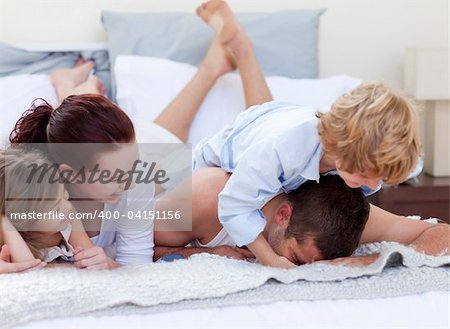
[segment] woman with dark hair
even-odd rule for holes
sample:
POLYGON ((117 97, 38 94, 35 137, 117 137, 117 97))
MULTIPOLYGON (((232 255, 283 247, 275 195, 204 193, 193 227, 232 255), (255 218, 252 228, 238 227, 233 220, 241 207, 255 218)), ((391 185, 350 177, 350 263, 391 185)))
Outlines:
MULTIPOLYGON (((125 172, 130 171, 134 163, 138 158, 138 152, 133 125, 127 115, 114 104, 101 95, 87 94, 66 97, 60 106, 54 109, 46 102, 36 105, 26 112, 18 122, 10 136, 10 140, 13 146, 29 146, 31 142, 36 149, 45 144, 50 158, 59 165, 59 172, 71 175, 86 169, 92 169, 94 164, 98 167, 98 172, 109 170, 113 172, 119 168, 125 172)), ((126 226, 130 224, 126 220, 102 221, 103 213, 135 211, 144 208, 152 211, 153 205, 154 187, 146 189, 138 188, 125 192, 124 184, 114 181, 103 183, 98 182, 76 181, 65 185, 72 203, 83 221, 84 228, 97 246, 107 248, 115 245, 116 261, 108 260, 108 268, 114 268, 119 264, 142 263, 152 262, 153 244, 153 222, 141 220, 139 228, 126 226), (146 201, 144 207, 140 201, 144 197, 146 201)), ((104 262, 104 256, 99 248, 92 248, 85 250, 75 250, 75 265, 84 268, 94 268, 104 262)))
MULTIPOLYGON (((52 159, 60 165, 59 170, 69 176, 76 176, 76 172, 85 167, 93 169, 95 163, 103 171, 112 171, 119 169, 123 172, 129 172, 139 158, 135 125, 142 126, 146 130, 152 130, 161 135, 159 141, 186 143, 191 124, 203 101, 218 78, 224 74, 238 68, 242 80, 247 108, 272 98, 266 85, 260 83, 264 78, 258 66, 253 47, 249 39, 235 39, 231 48, 222 35, 216 34, 203 62, 194 77, 179 94, 153 122, 133 123, 123 111, 103 96, 104 88, 92 74, 93 63, 89 61, 77 63, 76 68, 58 70, 50 74, 61 104, 54 109, 46 102, 37 104, 27 111, 17 123, 10 136, 10 143, 15 144, 42 143, 46 144, 52 159), (100 145, 82 150, 82 155, 78 154, 79 144, 100 145)), ((139 225, 129 220, 103 220, 99 215, 107 213, 116 213, 125 214, 139 210, 152 211, 154 207, 155 184, 140 184, 127 190, 127 185, 116 180, 105 184, 95 183, 76 183, 66 184, 70 199, 78 213, 93 217, 82 221, 87 233, 98 246, 105 248, 115 245, 116 254, 115 260, 122 264, 151 262, 153 251, 153 221, 139 220, 139 225)), ((76 264, 82 267, 92 266, 97 256, 83 250, 75 255, 76 264)))
MULTIPOLYGON (((140 157, 136 140, 135 128, 129 117, 119 107, 103 96, 104 88, 90 73, 93 67, 93 62, 79 62, 73 69, 64 69, 53 72, 51 78, 61 103, 58 107, 54 108, 44 101, 33 105, 16 124, 10 136, 10 141, 13 145, 22 144, 45 144, 49 154, 53 161, 59 164, 59 170, 72 177, 83 168, 94 169, 96 165, 99 172, 120 170, 125 173, 131 171, 140 157)), ((129 220, 127 215, 154 211, 155 184, 137 184, 133 189, 119 180, 100 183, 96 182, 73 182, 65 185, 72 203, 79 214, 83 215, 82 222, 87 233, 96 245, 102 247, 117 262, 109 262, 111 268, 121 264, 144 263, 152 262, 153 250, 153 220, 129 220), (121 218, 105 219, 104 214, 120 214, 121 218)), ((223 74, 235 69, 235 64, 231 52, 217 37, 213 42, 203 62, 192 80, 155 120, 154 123, 146 123, 146 130, 153 129, 164 135, 159 141, 183 143, 187 141, 190 126, 202 102, 217 79, 223 74)), ((75 264, 82 268, 91 267, 98 263, 100 256, 88 250, 75 251, 75 264)), ((241 74, 245 74, 247 68, 241 68, 241 74)))

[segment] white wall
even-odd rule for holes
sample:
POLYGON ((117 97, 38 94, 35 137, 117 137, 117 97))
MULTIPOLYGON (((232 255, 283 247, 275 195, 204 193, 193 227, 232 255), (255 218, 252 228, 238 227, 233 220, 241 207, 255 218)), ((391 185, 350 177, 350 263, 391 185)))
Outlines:
MULTIPOLYGON (((403 69, 407 47, 447 48, 449 44, 449 0, 228 0, 234 11, 269 11, 304 8, 327 8, 326 12, 321 19, 319 51, 320 75, 325 76, 344 73, 367 80, 383 80, 396 87, 403 88, 403 69)), ((0 0, 0 41, 12 43, 54 43, 91 42, 106 41, 106 36, 100 22, 100 13, 103 9, 134 12, 145 11, 184 11, 193 12, 203 0, 0 0)), ((421 136, 425 135, 425 118, 430 110, 421 113, 421 136)), ((448 139, 449 134, 439 131, 435 137, 448 139)), ((435 133, 429 130, 428 135, 435 133)))
MULTIPOLYGON (((234 11, 269 11, 296 8, 327 8, 327 12, 322 16, 320 32, 320 75, 325 76, 341 73, 349 74, 366 80, 381 79, 395 86, 403 87, 403 64, 406 47, 448 47, 448 19, 449 15, 448 0, 277 0, 228 0, 234 11)), ((12 43, 43 42, 71 42, 104 41, 106 37, 100 22, 100 11, 103 9, 129 11, 193 11, 202 0, 0 0, 0 40, 12 43)))

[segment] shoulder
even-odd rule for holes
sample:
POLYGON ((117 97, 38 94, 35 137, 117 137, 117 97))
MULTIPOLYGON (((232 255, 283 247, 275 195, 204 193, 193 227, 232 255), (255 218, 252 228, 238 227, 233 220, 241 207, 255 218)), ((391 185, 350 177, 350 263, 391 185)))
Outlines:
POLYGON ((296 110, 300 110, 308 107, 303 107, 296 104, 283 101, 278 101, 274 100, 269 102, 252 106, 247 109, 239 114, 236 119, 236 123, 241 123, 239 122, 247 120, 250 118, 254 119, 269 114, 274 114, 278 112, 282 112, 296 110))

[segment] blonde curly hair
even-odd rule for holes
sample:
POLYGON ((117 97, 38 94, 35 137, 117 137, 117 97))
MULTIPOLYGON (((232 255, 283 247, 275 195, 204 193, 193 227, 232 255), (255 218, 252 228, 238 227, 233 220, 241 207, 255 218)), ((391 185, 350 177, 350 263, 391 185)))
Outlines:
POLYGON ((410 173, 415 167, 421 152, 417 122, 417 116, 413 102, 406 97, 380 82, 374 82, 361 85, 350 92, 340 97, 332 106, 329 112, 316 114, 319 119, 318 130, 325 153, 333 156, 340 161, 340 170, 352 173, 369 173, 375 177, 385 177, 384 181, 388 184, 397 184, 405 181, 410 173))

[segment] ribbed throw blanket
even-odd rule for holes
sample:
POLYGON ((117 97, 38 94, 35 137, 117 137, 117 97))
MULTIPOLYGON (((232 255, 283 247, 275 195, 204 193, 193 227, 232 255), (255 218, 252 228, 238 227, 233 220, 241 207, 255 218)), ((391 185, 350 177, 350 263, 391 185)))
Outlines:
POLYGON ((450 256, 431 257, 417 252, 410 248, 394 243, 374 243, 360 247, 355 254, 381 253, 380 258, 371 265, 363 267, 334 266, 327 264, 308 264, 289 270, 266 267, 256 263, 235 260, 208 254, 196 255, 187 260, 180 260, 175 262, 126 267, 111 271, 89 271, 66 267, 45 269, 28 273, 0 275, 0 324, 4 328, 34 320, 88 314, 115 314, 144 313, 204 307, 265 303, 278 301, 347 298, 375 298, 407 295, 431 291, 449 291, 450 256))

